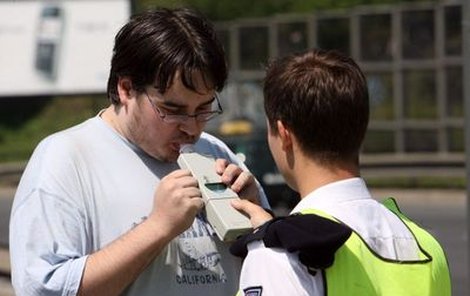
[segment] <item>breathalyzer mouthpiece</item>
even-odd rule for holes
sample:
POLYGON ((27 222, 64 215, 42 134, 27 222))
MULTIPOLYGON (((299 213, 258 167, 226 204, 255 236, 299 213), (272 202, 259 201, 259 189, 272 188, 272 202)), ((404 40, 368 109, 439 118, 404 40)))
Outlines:
POLYGON ((182 144, 180 147, 180 148, 179 152, 182 153, 189 153, 194 152, 194 145, 190 144, 182 144))

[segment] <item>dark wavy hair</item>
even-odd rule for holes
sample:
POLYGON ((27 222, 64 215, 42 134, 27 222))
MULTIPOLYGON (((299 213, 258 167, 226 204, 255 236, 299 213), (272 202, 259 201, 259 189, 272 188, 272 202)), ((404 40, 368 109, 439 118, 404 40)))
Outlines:
POLYGON ((186 8, 172 9, 160 8, 134 16, 116 35, 107 90, 108 97, 113 104, 119 104, 119 98, 117 90, 117 82, 120 77, 129 77, 135 90, 141 93, 147 85, 153 84, 163 94, 171 85, 176 73, 180 70, 182 82, 189 89, 196 91, 192 74, 201 73, 207 88, 221 91, 227 79, 227 66, 223 48, 215 33, 213 26, 204 16, 193 10, 186 8))
POLYGON ((358 160, 359 151, 366 132, 369 118, 369 97, 366 79, 359 67, 352 59, 335 51, 315 50, 310 50, 305 52, 292 55, 275 60, 268 65, 264 85, 264 105, 270 128, 277 134, 276 120, 280 120, 292 130, 304 152, 319 161, 334 163, 340 161, 358 160))

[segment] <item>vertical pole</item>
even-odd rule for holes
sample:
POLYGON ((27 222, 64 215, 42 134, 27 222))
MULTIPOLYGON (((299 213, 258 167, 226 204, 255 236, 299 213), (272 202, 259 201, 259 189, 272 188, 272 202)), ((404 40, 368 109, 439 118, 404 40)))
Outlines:
POLYGON ((137 11, 137 0, 129 0, 130 6, 129 4, 130 8, 130 14, 131 16, 135 14, 137 11))
MULTIPOLYGON (((463 75, 464 97, 464 108, 465 128, 464 126, 465 144, 466 178, 466 190, 467 216, 467 244, 470 244, 468 240, 470 237, 470 220, 467 215, 470 213, 470 1, 464 0, 462 6, 462 22, 463 56, 463 75)), ((466 272, 470 272, 470 255, 468 251, 468 245, 467 247, 468 267, 466 272)), ((467 289, 470 291, 470 282, 469 280, 467 289)))

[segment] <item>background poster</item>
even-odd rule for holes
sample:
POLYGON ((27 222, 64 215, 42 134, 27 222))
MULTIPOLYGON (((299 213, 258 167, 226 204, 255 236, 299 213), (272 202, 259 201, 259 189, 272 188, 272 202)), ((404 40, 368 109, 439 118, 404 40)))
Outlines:
POLYGON ((0 97, 93 93, 105 93, 108 77, 114 37, 120 28, 129 18, 131 9, 129 0, 64 0, 62 1, 6 1, 0 2, 0 97))

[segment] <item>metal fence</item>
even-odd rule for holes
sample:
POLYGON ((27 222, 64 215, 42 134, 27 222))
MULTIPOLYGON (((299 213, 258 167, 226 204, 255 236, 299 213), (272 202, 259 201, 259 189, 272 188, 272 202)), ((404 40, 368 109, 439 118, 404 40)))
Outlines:
POLYGON ((226 48, 230 69, 229 83, 221 97, 228 112, 221 120, 242 117, 252 120, 255 124, 264 125, 264 113, 262 103, 262 80, 264 76, 264 66, 270 58, 313 47, 339 50, 353 57, 360 65, 367 76, 370 93, 371 120, 363 149, 363 159, 371 161, 446 163, 464 163, 464 133, 462 30, 462 0, 429 3, 408 3, 399 5, 361 6, 353 9, 315 12, 298 15, 278 15, 268 18, 246 19, 217 23, 218 33, 226 48))

